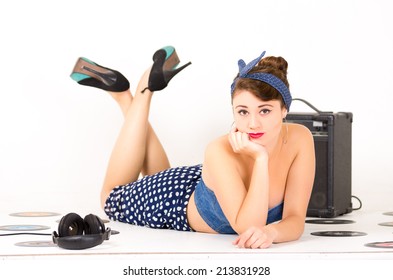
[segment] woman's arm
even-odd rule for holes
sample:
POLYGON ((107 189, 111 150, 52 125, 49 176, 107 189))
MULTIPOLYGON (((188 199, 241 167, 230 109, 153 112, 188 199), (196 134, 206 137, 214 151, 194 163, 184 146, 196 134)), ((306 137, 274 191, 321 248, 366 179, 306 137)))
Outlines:
POLYGON ((212 187, 219 203, 226 217, 234 230, 238 233, 242 233, 251 226, 256 225, 264 225, 266 222, 268 209, 269 191, 268 157, 265 148, 250 141, 244 141, 240 138, 247 136, 239 133, 231 135, 236 139, 229 139, 230 145, 227 139, 213 142, 207 148, 205 156, 204 169, 204 179, 208 185, 212 187), (246 186, 239 167, 239 161, 236 160, 233 151, 241 156, 246 156, 251 158, 247 160, 252 164, 252 175, 247 187, 246 186))
POLYGON ((300 146, 299 151, 289 171, 284 200, 284 205, 283 218, 281 222, 272 226, 277 230, 277 235, 274 242, 284 242, 298 239, 302 234, 304 230, 305 220, 308 206, 313 186, 315 173, 315 151, 313 138, 309 130, 304 127, 303 129, 299 131, 299 140, 300 146))
POLYGON ((313 186, 315 171, 315 155, 313 138, 309 130, 300 126, 296 131, 296 135, 291 139, 296 139, 296 143, 287 143, 298 146, 298 151, 289 171, 287 180, 284 203, 283 219, 278 223, 265 226, 257 226, 251 227, 242 234, 235 240, 234 244, 240 247, 253 248, 268 248, 272 243, 276 243, 290 241, 298 239, 302 234, 304 230, 304 224, 308 205, 313 186))

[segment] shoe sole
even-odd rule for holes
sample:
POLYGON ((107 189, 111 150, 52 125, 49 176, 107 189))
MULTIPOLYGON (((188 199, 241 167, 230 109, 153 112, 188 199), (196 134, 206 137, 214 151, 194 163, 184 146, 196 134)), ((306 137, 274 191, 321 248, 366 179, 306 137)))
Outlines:
POLYGON ((108 86, 110 86, 114 84, 116 80, 117 79, 113 80, 110 78, 114 75, 113 71, 104 68, 97 65, 85 58, 80 57, 77 61, 73 70, 72 74, 77 73, 89 76, 85 78, 93 78, 98 80, 104 84, 108 86))

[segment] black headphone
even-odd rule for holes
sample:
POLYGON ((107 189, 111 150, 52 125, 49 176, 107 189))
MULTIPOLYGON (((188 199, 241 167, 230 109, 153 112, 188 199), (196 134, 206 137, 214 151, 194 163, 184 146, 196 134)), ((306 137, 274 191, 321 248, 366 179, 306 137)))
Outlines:
POLYGON ((98 216, 91 214, 87 215, 83 220, 77 213, 70 213, 61 218, 58 228, 58 233, 55 231, 53 232, 52 237, 53 242, 62 248, 66 249, 77 250, 90 248, 102 244, 104 240, 109 240, 111 233, 111 229, 109 228, 105 229, 104 223, 98 216))

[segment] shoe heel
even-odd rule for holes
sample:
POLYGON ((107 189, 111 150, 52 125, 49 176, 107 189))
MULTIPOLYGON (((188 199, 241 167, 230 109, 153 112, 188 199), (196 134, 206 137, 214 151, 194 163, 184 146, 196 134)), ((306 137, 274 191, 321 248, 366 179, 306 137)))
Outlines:
POLYGON ((170 80, 177 74, 188 66, 191 65, 191 62, 189 62, 184 65, 178 68, 172 70, 164 71, 164 80, 167 82, 165 83, 169 83, 170 80))

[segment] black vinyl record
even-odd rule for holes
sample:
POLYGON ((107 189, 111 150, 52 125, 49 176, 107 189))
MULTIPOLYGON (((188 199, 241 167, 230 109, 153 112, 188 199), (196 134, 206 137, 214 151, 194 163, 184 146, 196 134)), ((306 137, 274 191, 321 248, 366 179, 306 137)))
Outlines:
POLYGON ((392 227, 393 226, 393 222, 382 222, 384 223, 380 223, 377 225, 386 226, 391 226, 392 227))
POLYGON ((369 247, 378 248, 382 248, 393 249, 393 241, 385 241, 383 242, 374 242, 365 244, 365 246, 369 247))
POLYGON ((362 236, 367 235, 367 234, 363 232, 349 231, 321 231, 319 232, 312 232, 311 235, 319 236, 334 237, 351 237, 362 236))
POLYGON ((356 223, 352 220, 338 219, 310 219, 305 221, 306 223, 315 224, 347 224, 356 223))
MULTIPOLYGON (((103 223, 108 223, 111 222, 107 219, 101 219, 103 223)), ((60 220, 56 220, 57 223, 60 223, 60 220)))

